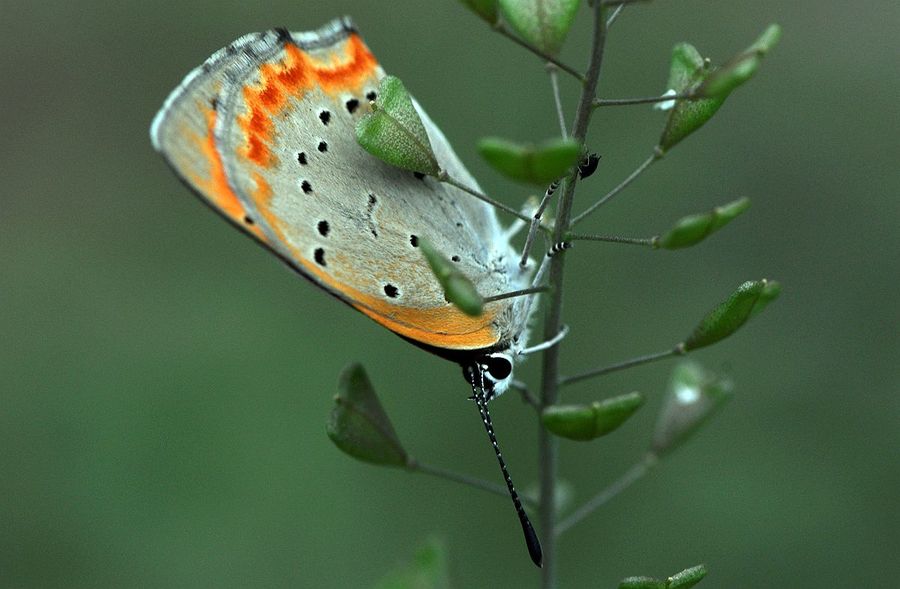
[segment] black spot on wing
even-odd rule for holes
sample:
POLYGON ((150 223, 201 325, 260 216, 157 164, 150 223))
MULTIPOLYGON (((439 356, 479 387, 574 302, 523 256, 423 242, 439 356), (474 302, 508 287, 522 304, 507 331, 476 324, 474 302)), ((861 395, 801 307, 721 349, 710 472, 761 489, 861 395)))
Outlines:
POLYGON ((384 291, 387 296, 391 298, 395 298, 399 295, 399 291, 396 286, 387 283, 384 287, 384 291))
POLYGON ((324 110, 319 113, 319 118, 323 125, 327 126, 329 123, 331 118, 331 114, 329 110, 324 110))
POLYGON ((317 230, 321 236, 326 237, 330 231, 330 227, 328 221, 324 220, 320 220, 317 225, 317 230))
POLYGON ((307 165, 308 161, 305 152, 299 152, 297 155, 297 159, 300 164, 303 165, 307 165))
POLYGON ((306 194, 308 194, 312 192, 312 187, 309 181, 305 180, 304 179, 301 183, 301 187, 302 191, 306 194))
POLYGON ((348 112, 352 114, 356 111, 359 106, 359 100, 355 98, 351 98, 346 101, 345 105, 348 112))
POLYGON ((277 36, 278 43, 284 44, 293 41, 290 32, 284 28, 278 27, 273 29, 277 36))
POLYGON ((375 222, 373 218, 373 214, 378 201, 376 195, 369 193, 366 213, 367 217, 368 227, 372 235, 377 238, 378 234, 377 228, 375 222))
POLYGON ((323 248, 317 248, 314 252, 314 258, 315 262, 321 266, 325 267, 327 265, 325 259, 325 252, 323 248))
POLYGON ((322 153, 326 152, 328 150, 328 146, 327 142, 324 141, 320 141, 317 146, 318 151, 322 153))

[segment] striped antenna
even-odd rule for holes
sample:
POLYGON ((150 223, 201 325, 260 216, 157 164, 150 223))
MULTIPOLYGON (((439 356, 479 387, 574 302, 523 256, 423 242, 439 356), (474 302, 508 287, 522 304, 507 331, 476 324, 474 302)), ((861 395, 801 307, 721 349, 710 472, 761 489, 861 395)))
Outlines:
POLYGON ((569 241, 561 241, 552 245, 550 249, 547 253, 547 257, 552 257, 556 255, 561 252, 571 248, 574 244, 569 241))
POLYGON ((480 368, 474 369, 481 381, 481 386, 477 386, 472 378, 473 399, 477 404, 484 426, 494 450, 503 476, 522 528, 529 555, 536 566, 542 567, 542 551, 540 542, 524 509, 512 481, 505 462, 500 451, 487 406, 488 401, 485 395, 483 379, 480 368))

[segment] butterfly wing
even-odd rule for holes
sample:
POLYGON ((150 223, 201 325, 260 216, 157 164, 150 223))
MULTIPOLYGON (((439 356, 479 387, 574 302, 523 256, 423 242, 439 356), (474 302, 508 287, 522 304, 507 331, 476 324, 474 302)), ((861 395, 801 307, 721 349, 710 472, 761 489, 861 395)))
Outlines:
MULTIPOLYGON (((211 74, 218 82, 204 82, 203 87, 219 88, 213 128, 213 147, 231 195, 263 242, 305 276, 396 333, 425 345, 450 350, 469 350, 494 346, 508 337, 514 307, 508 300, 488 304, 483 315, 475 318, 464 315, 444 299, 443 292, 417 247, 419 238, 427 238, 456 263, 485 297, 521 287, 527 279, 515 264, 515 256, 502 232, 492 208, 453 187, 389 166, 364 151, 356 142, 354 126, 376 91, 383 71, 347 19, 339 19, 312 33, 271 32, 254 36, 211 74)), ((477 187, 441 133, 420 108, 437 160, 451 175, 477 187)), ((206 168, 220 170, 205 157, 181 153, 192 149, 176 138, 173 147, 162 146, 170 162, 199 160, 206 168)))
POLYGON ((254 46, 266 46, 274 42, 277 35, 272 31, 244 36, 214 54, 199 67, 191 71, 184 80, 169 96, 153 121, 151 128, 151 140, 155 149, 162 154, 179 177, 209 205, 238 227, 260 240, 264 240, 262 230, 246 222, 247 215, 241 202, 229 185, 222 160, 215 147, 214 130, 219 116, 219 109, 226 80, 224 72, 235 65, 246 50, 254 46))

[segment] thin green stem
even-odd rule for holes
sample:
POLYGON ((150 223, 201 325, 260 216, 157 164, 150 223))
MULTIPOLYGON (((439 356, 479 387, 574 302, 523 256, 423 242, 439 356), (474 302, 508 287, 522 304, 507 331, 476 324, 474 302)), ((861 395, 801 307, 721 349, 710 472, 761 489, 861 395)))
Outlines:
POLYGON ((648 2, 651 0, 602 0, 601 4, 607 7, 614 6, 620 6, 628 4, 632 4, 642 2, 648 2))
MULTIPOLYGON (((448 480, 497 495, 508 498, 508 492, 505 486, 498 485, 490 482, 453 471, 427 464, 411 459, 407 468, 413 472, 417 472, 448 480)), ((523 494, 521 497, 524 503, 535 506, 536 502, 533 498, 523 494)))
POLYGON ((450 176, 442 169, 437 178, 439 181, 444 182, 461 190, 489 204, 526 222, 530 223, 532 219, 528 216, 503 203, 499 202, 488 196, 466 185, 450 176))
POLYGON ((527 403, 539 412, 541 409, 539 400, 531 393, 527 385, 521 381, 513 380, 510 384, 510 388, 511 388, 519 392, 522 397, 523 401, 527 403))
POLYGON ((612 25, 617 19, 619 17, 625 6, 624 4, 621 4, 616 7, 608 18, 606 24, 607 28, 611 27, 612 25))
POLYGON ((636 179, 656 161, 662 157, 661 151, 657 150, 624 180, 586 210, 573 219, 571 225, 575 225, 587 217, 622 191, 636 179))
POLYGON ((597 235, 585 234, 571 234, 567 236, 567 241, 579 240, 590 241, 597 241, 647 246, 655 248, 660 237, 656 236, 648 238, 635 238, 616 236, 597 235))
POLYGON ((675 356, 683 355, 686 353, 682 344, 679 345, 670 350, 651 354, 634 358, 615 364, 587 371, 573 376, 563 377, 560 380, 560 385, 567 385, 588 379, 605 375, 611 373, 675 356))
POLYGON ((669 95, 662 95, 650 97, 645 97, 618 99, 595 99, 593 103, 594 107, 618 106, 633 105, 664 102, 670 100, 690 100, 694 98, 694 94, 671 94, 669 95))
POLYGON ((581 82, 585 83, 585 76, 580 73, 573 68, 560 61, 556 58, 520 38, 507 28, 504 23, 498 22, 493 26, 494 30, 539 57, 546 62, 552 63, 560 69, 566 72, 581 82))
POLYGON ((642 460, 634 465, 619 478, 559 523, 556 529, 557 536, 561 535, 595 511, 610 501, 643 477, 658 464, 658 458, 653 453, 648 453, 642 460))
MULTIPOLYGON (((539 517, 543 538, 544 563, 542 570, 542 589, 555 589, 557 583, 556 526, 556 506, 555 491, 558 468, 558 439, 544 428, 539 421, 539 472, 540 492, 539 517)), ((593 30, 590 58, 572 130, 572 137, 583 145, 593 111, 592 102, 595 96, 600 76, 606 37, 606 24, 603 7, 596 1, 592 12, 593 30)), ((552 258, 549 273, 549 283, 553 289, 545 317, 544 334, 548 341, 557 335, 562 328, 562 313, 564 266, 566 255, 563 253, 552 258)), ((557 402, 559 391, 559 345, 547 349, 543 356, 542 375, 541 406, 546 407, 557 402)), ((554 226, 554 243, 562 241, 569 228, 578 169, 571 172, 566 181, 564 190, 561 196, 554 226)))
POLYGON ((568 137, 567 129, 564 112, 561 99, 558 77, 558 67, 551 63, 547 63, 547 68, 548 74, 550 78, 551 86, 562 138, 565 139, 568 137))
POLYGON ((487 297, 484 297, 483 301, 487 303, 515 297, 538 293, 546 292, 550 289, 545 286, 541 286, 537 287, 532 287, 504 293, 487 297))

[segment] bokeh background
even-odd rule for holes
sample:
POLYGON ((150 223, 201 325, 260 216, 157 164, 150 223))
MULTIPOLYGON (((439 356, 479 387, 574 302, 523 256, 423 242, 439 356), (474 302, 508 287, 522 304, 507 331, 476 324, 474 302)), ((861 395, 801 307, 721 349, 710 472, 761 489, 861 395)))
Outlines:
MULTIPOLYGON (((507 501, 420 475, 369 466, 344 457, 323 433, 338 373, 351 360, 364 362, 406 446, 420 459, 500 482, 496 464, 456 367, 421 352, 302 281, 196 201, 150 148, 147 126, 161 102, 187 71, 240 34, 275 26, 307 30, 349 12, 388 71, 401 77, 427 108, 487 190, 515 204, 529 191, 500 179, 479 160, 473 145, 482 134, 541 140, 558 132, 543 66, 452 1, 345 1, 13 2, 0 2, 0 172, 0 587, 370 586, 434 533, 446 540, 455 586, 534 587, 539 577, 527 558, 507 501)), ((570 254, 565 313, 574 330, 562 348, 567 373, 670 347, 710 307, 747 279, 776 278, 784 284, 782 298, 736 336, 695 356, 708 367, 729 367, 738 385, 736 398, 706 429, 643 481, 564 537, 560 545, 562 586, 612 587, 627 574, 665 575, 702 561, 709 565, 708 587, 888 587, 900 576, 898 341, 897 309, 900 4, 888 1, 714 2, 681 0, 629 6, 611 31, 600 95, 607 97, 647 96, 664 90, 671 46, 686 39, 717 61, 747 46, 770 22, 781 22, 785 35, 756 78, 732 96, 714 120, 588 223, 592 231, 649 236, 682 216, 746 195, 755 202, 749 213, 706 243, 685 252, 659 252, 608 244, 582 244, 570 254)), ((647 444, 672 363, 661 363, 571 388, 564 398, 583 402, 637 389, 649 395, 648 405, 622 430, 593 444, 562 442, 561 467, 579 502, 626 470, 647 444)), ((649 153, 663 121, 649 106, 601 110, 595 118, 589 145, 604 155, 600 171, 582 186, 580 206, 615 184, 649 153)), ((534 481, 536 425, 528 409, 512 393, 493 406, 496 425, 518 485, 534 481)), ((590 28, 582 20, 565 47, 564 60, 583 68, 590 28)), ((576 87, 563 77, 568 116, 573 115, 576 87)), ((538 362, 530 362, 519 375, 534 382, 538 362)))

